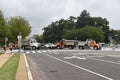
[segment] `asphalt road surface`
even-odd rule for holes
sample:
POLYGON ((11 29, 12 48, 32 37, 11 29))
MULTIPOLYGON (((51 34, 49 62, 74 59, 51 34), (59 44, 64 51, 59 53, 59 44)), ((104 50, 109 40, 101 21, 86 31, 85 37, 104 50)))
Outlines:
POLYGON ((109 51, 105 51, 85 50, 37 50, 33 51, 31 50, 27 50, 29 51, 24 51, 25 54, 26 52, 27 58, 32 64, 36 73, 38 76, 40 80, 120 80, 120 51, 112 51, 114 50, 109 51))

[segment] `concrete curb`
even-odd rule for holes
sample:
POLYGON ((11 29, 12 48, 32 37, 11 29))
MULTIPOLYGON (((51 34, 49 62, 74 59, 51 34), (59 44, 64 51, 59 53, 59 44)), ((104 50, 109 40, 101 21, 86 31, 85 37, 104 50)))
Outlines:
POLYGON ((28 76, 28 80, 33 80, 32 73, 31 73, 29 65, 27 61, 26 55, 24 54, 25 61, 26 65, 27 74, 28 76))

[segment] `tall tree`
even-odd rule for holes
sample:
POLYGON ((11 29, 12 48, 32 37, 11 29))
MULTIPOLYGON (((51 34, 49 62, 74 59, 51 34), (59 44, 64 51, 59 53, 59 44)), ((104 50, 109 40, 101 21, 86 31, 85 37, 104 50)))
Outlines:
POLYGON ((64 29, 70 30, 75 29, 76 29, 76 17, 72 16, 70 16, 66 21, 65 25, 66 24, 64 27, 64 29))
POLYGON ((77 28, 81 28, 85 26, 90 24, 90 18, 91 20, 89 12, 87 10, 83 10, 80 15, 77 19, 77 24, 76 22, 77 28))
POLYGON ((88 26, 86 26, 82 28, 70 31, 66 32, 66 34, 64 36, 65 39, 75 39, 79 40, 84 41, 88 39, 92 39, 97 41, 98 42, 104 41, 104 32, 100 29, 96 27, 90 26, 86 25, 88 26))
POLYGON ((65 20, 63 19, 60 20, 55 22, 52 22, 49 26, 44 28, 43 31, 44 29, 43 38, 46 42, 54 42, 58 41, 62 38, 63 32, 63 28, 65 24, 65 20))
POLYGON ((100 29, 96 27, 92 26, 86 26, 82 28, 77 30, 77 32, 76 30, 78 40, 82 40, 85 41, 87 39, 92 39, 97 41, 98 42, 104 41, 105 35, 104 37, 104 32, 100 29))
POLYGON ((106 18, 98 17, 93 17, 92 16, 94 25, 93 26, 97 27, 103 30, 105 37, 105 41, 103 42, 109 42, 109 39, 108 38, 110 33, 109 29, 110 31, 109 24, 109 23, 107 19, 106 18))
POLYGON ((0 43, 4 44, 4 40, 6 36, 6 30, 5 23, 5 19, 3 14, 1 10, 0 12, 0 43))
POLYGON ((12 17, 8 20, 7 24, 8 32, 9 30, 9 35, 12 36, 14 42, 15 41, 17 40, 18 33, 19 35, 20 31, 23 39, 31 33, 31 27, 29 23, 25 18, 19 16, 17 17, 12 17))

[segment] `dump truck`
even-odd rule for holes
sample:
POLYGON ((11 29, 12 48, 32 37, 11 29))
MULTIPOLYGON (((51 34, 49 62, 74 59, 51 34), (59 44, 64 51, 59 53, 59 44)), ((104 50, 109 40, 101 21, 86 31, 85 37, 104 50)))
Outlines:
POLYGON ((75 46, 76 48, 76 40, 69 40, 61 39, 63 40, 59 40, 61 41, 56 44, 56 48, 60 49, 65 48, 74 49, 75 46))
POLYGON ((91 49, 100 50, 101 48, 100 44, 96 43, 96 41, 92 40, 87 40, 85 41, 78 41, 78 45, 79 49, 91 49))
MULTIPOLYGON (((39 49, 40 47, 40 43, 37 42, 36 39, 25 39, 27 40, 22 40, 21 43, 21 48, 24 49, 28 49, 28 48, 32 49, 36 50, 34 49, 39 49)), ((17 40, 13 45, 13 49, 18 49, 19 48, 18 45, 19 47, 17 40)))
POLYGON ((40 47, 40 43, 37 42, 36 39, 28 39, 26 40, 22 40, 22 47, 21 45, 22 49, 30 48, 33 49, 33 50, 41 48, 40 47))

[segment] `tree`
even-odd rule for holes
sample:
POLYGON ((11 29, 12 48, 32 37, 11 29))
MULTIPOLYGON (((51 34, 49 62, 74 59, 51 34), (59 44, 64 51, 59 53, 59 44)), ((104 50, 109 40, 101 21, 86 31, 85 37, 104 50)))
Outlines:
POLYGON ((58 20, 60 21, 53 22, 49 25, 47 26, 49 27, 46 27, 42 30, 44 30, 43 37, 43 39, 47 42, 53 42, 53 43, 58 41, 63 38, 62 37, 62 36, 64 33, 64 28, 66 24, 67 21, 63 19, 58 20))
POLYGON ((40 43, 43 43, 44 42, 43 37, 43 35, 35 35, 35 39, 40 43))
POLYGON ((74 29, 72 30, 67 30, 65 34, 63 36, 64 39, 68 39, 73 40, 77 39, 77 34, 76 30, 78 29, 74 29))
POLYGON ((5 19, 3 14, 1 10, 0 12, 0 42, 1 44, 0 45, 3 45, 4 43, 5 38, 6 36, 6 32, 5 19))
POLYGON ((104 33, 105 37, 105 41, 103 41, 108 43, 109 41, 108 36, 109 38, 110 30, 109 32, 110 27, 109 29, 109 23, 107 19, 106 18, 98 17, 91 17, 93 18, 93 22, 94 24, 90 26, 95 26, 101 29, 102 29, 102 30, 104 33))
POLYGON ((90 15, 88 11, 87 10, 83 10, 80 15, 77 19, 76 27, 79 28, 81 28, 87 25, 88 25, 92 24, 90 22, 90 20, 92 20, 90 17, 90 15))
POLYGON ((72 16, 70 16, 67 20, 61 19, 55 22, 53 22, 49 25, 47 26, 49 27, 46 27, 43 29, 44 31, 43 35, 43 39, 47 42, 55 42, 60 41, 63 37, 63 36, 67 31, 71 30, 76 29, 76 23, 75 22, 76 18, 72 16))
POLYGON ((73 30, 66 32, 66 33, 63 37, 66 39, 74 39, 75 41, 75 39, 79 40, 84 41, 88 39, 92 39, 97 41, 98 42, 104 41, 105 36, 104 38, 104 32, 100 29, 96 27, 90 26, 89 27, 88 25, 84 27, 79 29, 73 30))
POLYGON ((92 39, 97 41, 98 42, 104 41, 104 37, 105 39, 104 34, 104 33, 101 29, 91 26, 86 26, 82 28, 77 30, 76 32, 77 34, 76 35, 78 36, 76 36, 78 40, 86 41, 84 40, 88 39, 92 39))
POLYGON ((64 21, 66 21, 64 27, 65 30, 69 30, 76 29, 76 18, 77 17, 71 16, 66 20, 64 21))
POLYGON ((8 33, 9 31, 8 35, 12 37, 13 40, 11 41, 16 41, 17 39, 18 33, 19 35, 20 31, 23 39, 31 33, 31 27, 29 23, 25 18, 19 16, 17 17, 11 17, 8 21, 7 23, 8 33))
POLYGON ((108 27, 109 23, 106 18, 98 17, 90 17, 90 15, 88 11, 87 10, 83 10, 80 15, 77 19, 77 23, 76 24, 78 29, 81 28, 82 28, 87 25, 94 26, 103 30, 105 37, 105 41, 103 42, 109 42, 108 36, 109 37, 108 33, 110 33, 109 29, 109 25, 108 27))
POLYGON ((117 30, 117 34, 115 35, 115 39, 118 44, 120 44, 120 30, 117 30))
POLYGON ((116 43, 120 43, 120 30, 118 30, 110 29, 109 37, 113 37, 112 38, 116 43))

